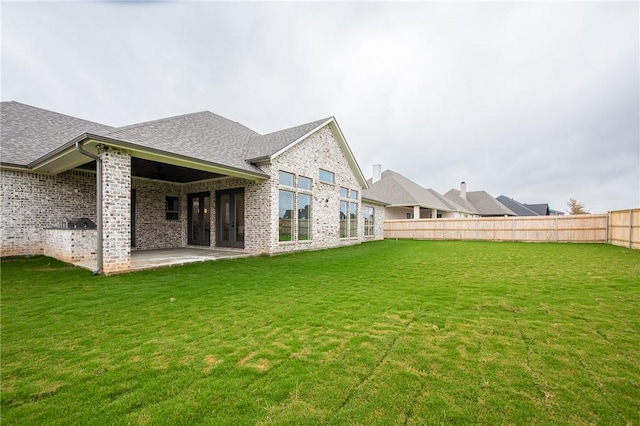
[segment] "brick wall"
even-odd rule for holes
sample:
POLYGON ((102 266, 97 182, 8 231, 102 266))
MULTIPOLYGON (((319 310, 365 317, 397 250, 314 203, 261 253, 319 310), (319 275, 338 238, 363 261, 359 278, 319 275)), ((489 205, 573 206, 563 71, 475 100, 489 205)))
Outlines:
POLYGON ((60 260, 66 262, 72 263, 77 262, 96 261, 97 231, 85 229, 45 229, 43 232, 43 254, 60 260))
POLYGON ((363 203, 363 207, 372 207, 374 210, 374 228, 372 236, 365 236, 364 239, 366 241, 376 240, 380 240, 384 239, 384 229, 385 211, 385 207, 380 205, 375 204, 363 203))
POLYGON ((363 241, 364 223, 360 198, 362 189, 333 134, 331 128, 327 125, 273 160, 271 166, 264 171, 270 174, 271 204, 270 216, 274 218, 270 226, 271 231, 270 252, 276 253, 300 250, 317 249, 356 244, 363 241), (278 242, 278 230, 279 170, 312 179, 312 218, 311 241, 278 242), (340 238, 340 220, 339 207, 341 187, 358 191, 358 213, 357 238, 340 238), (335 173, 335 184, 326 183, 319 181, 319 168, 335 173))
POLYGON ((268 212, 271 201, 269 193, 264 189, 270 187, 270 182, 257 182, 234 178, 225 178, 184 185, 181 200, 181 215, 183 226, 183 245, 187 245, 187 195, 191 193, 211 192, 210 205, 212 214, 210 215, 211 243, 212 248, 216 246, 216 214, 217 210, 216 199, 216 191, 238 188, 244 188, 244 194, 245 208, 244 212, 245 228, 245 251, 253 253, 265 253, 265 245, 269 240, 269 219, 268 212))
POLYGON ((135 199, 135 249, 153 249, 183 247, 183 226, 186 222, 186 214, 180 214, 178 220, 166 220, 166 196, 179 197, 181 209, 186 203, 186 197, 183 201, 184 190, 182 185, 133 177, 132 182, 132 188, 136 190, 135 199))
POLYGON ((110 149, 98 153, 102 160, 103 198, 102 206, 103 224, 103 273, 108 274, 128 270, 130 265, 130 242, 131 235, 130 231, 131 171, 131 158, 128 153, 115 149, 110 149))
POLYGON ((75 170, 66 172, 53 176, 1 169, 0 177, 0 256, 43 254, 43 229, 60 227, 63 221, 76 217, 87 217, 96 222, 96 173, 75 170))

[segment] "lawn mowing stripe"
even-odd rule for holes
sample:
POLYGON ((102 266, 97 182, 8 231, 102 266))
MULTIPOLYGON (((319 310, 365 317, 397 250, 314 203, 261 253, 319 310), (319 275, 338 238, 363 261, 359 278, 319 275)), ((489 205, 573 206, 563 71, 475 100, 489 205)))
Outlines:
POLYGON ((386 359, 389 354, 394 348, 399 337, 405 334, 415 319, 411 316, 406 322, 403 329, 394 335, 393 339, 383 352, 375 365, 367 375, 363 376, 359 382, 353 387, 333 414, 336 415, 348 404, 351 399, 375 373, 386 359))

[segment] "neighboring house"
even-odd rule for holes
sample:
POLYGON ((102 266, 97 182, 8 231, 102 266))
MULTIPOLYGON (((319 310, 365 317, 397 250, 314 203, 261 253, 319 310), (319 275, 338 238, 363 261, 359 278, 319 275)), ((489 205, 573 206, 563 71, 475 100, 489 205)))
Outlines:
POLYGON ((450 189, 444 196, 449 200, 471 211, 474 217, 516 216, 516 214, 485 191, 467 191, 465 182, 461 182, 460 190, 450 189))
POLYGON ((500 202, 512 211, 518 216, 538 216, 561 215, 565 213, 550 209, 548 204, 531 204, 521 203, 507 196, 502 195, 496 198, 500 202))
POLYGON ((96 259, 98 271, 108 273, 129 270, 131 250, 188 247, 225 247, 252 253, 275 253, 349 245, 383 237, 384 202, 362 196, 367 183, 335 119, 331 117, 265 135, 210 112, 199 112, 116 128, 13 102, 2 102, 0 171, 2 178, 0 231, 2 256, 44 254, 68 261, 96 259), (97 229, 64 229, 72 219, 86 217, 97 224, 97 229))
POLYGON ((375 165, 373 171, 373 177, 367 181, 370 188, 363 193, 369 198, 375 198, 381 200, 385 200, 388 204, 385 209, 385 219, 441 218, 464 217, 472 213, 467 209, 451 201, 432 189, 425 188, 396 172, 391 170, 381 171, 381 165, 375 165))
POLYGON ((501 203, 512 211, 518 216, 540 216, 540 214, 527 206, 527 205, 521 203, 511 198, 502 195, 496 198, 500 203, 501 203))

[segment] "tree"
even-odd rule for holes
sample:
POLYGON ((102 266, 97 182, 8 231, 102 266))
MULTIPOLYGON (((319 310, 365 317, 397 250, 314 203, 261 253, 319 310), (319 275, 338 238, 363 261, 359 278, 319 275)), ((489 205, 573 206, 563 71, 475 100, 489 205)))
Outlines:
POLYGON ((568 213, 572 215, 586 214, 590 213, 589 212, 585 210, 585 206, 577 201, 577 200, 573 198, 569 198, 571 199, 567 202, 567 204, 569 208, 568 213))

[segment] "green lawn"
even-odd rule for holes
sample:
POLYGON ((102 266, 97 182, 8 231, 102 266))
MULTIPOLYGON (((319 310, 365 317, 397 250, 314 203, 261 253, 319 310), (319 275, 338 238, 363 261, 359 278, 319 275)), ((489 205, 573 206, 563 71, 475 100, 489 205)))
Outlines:
POLYGON ((609 245, 386 241, 346 248, 278 256, 220 261, 99 278, 87 272, 44 257, 2 260, 1 317, 1 412, 3 425, 250 424, 430 424, 640 424, 640 252, 609 245))

